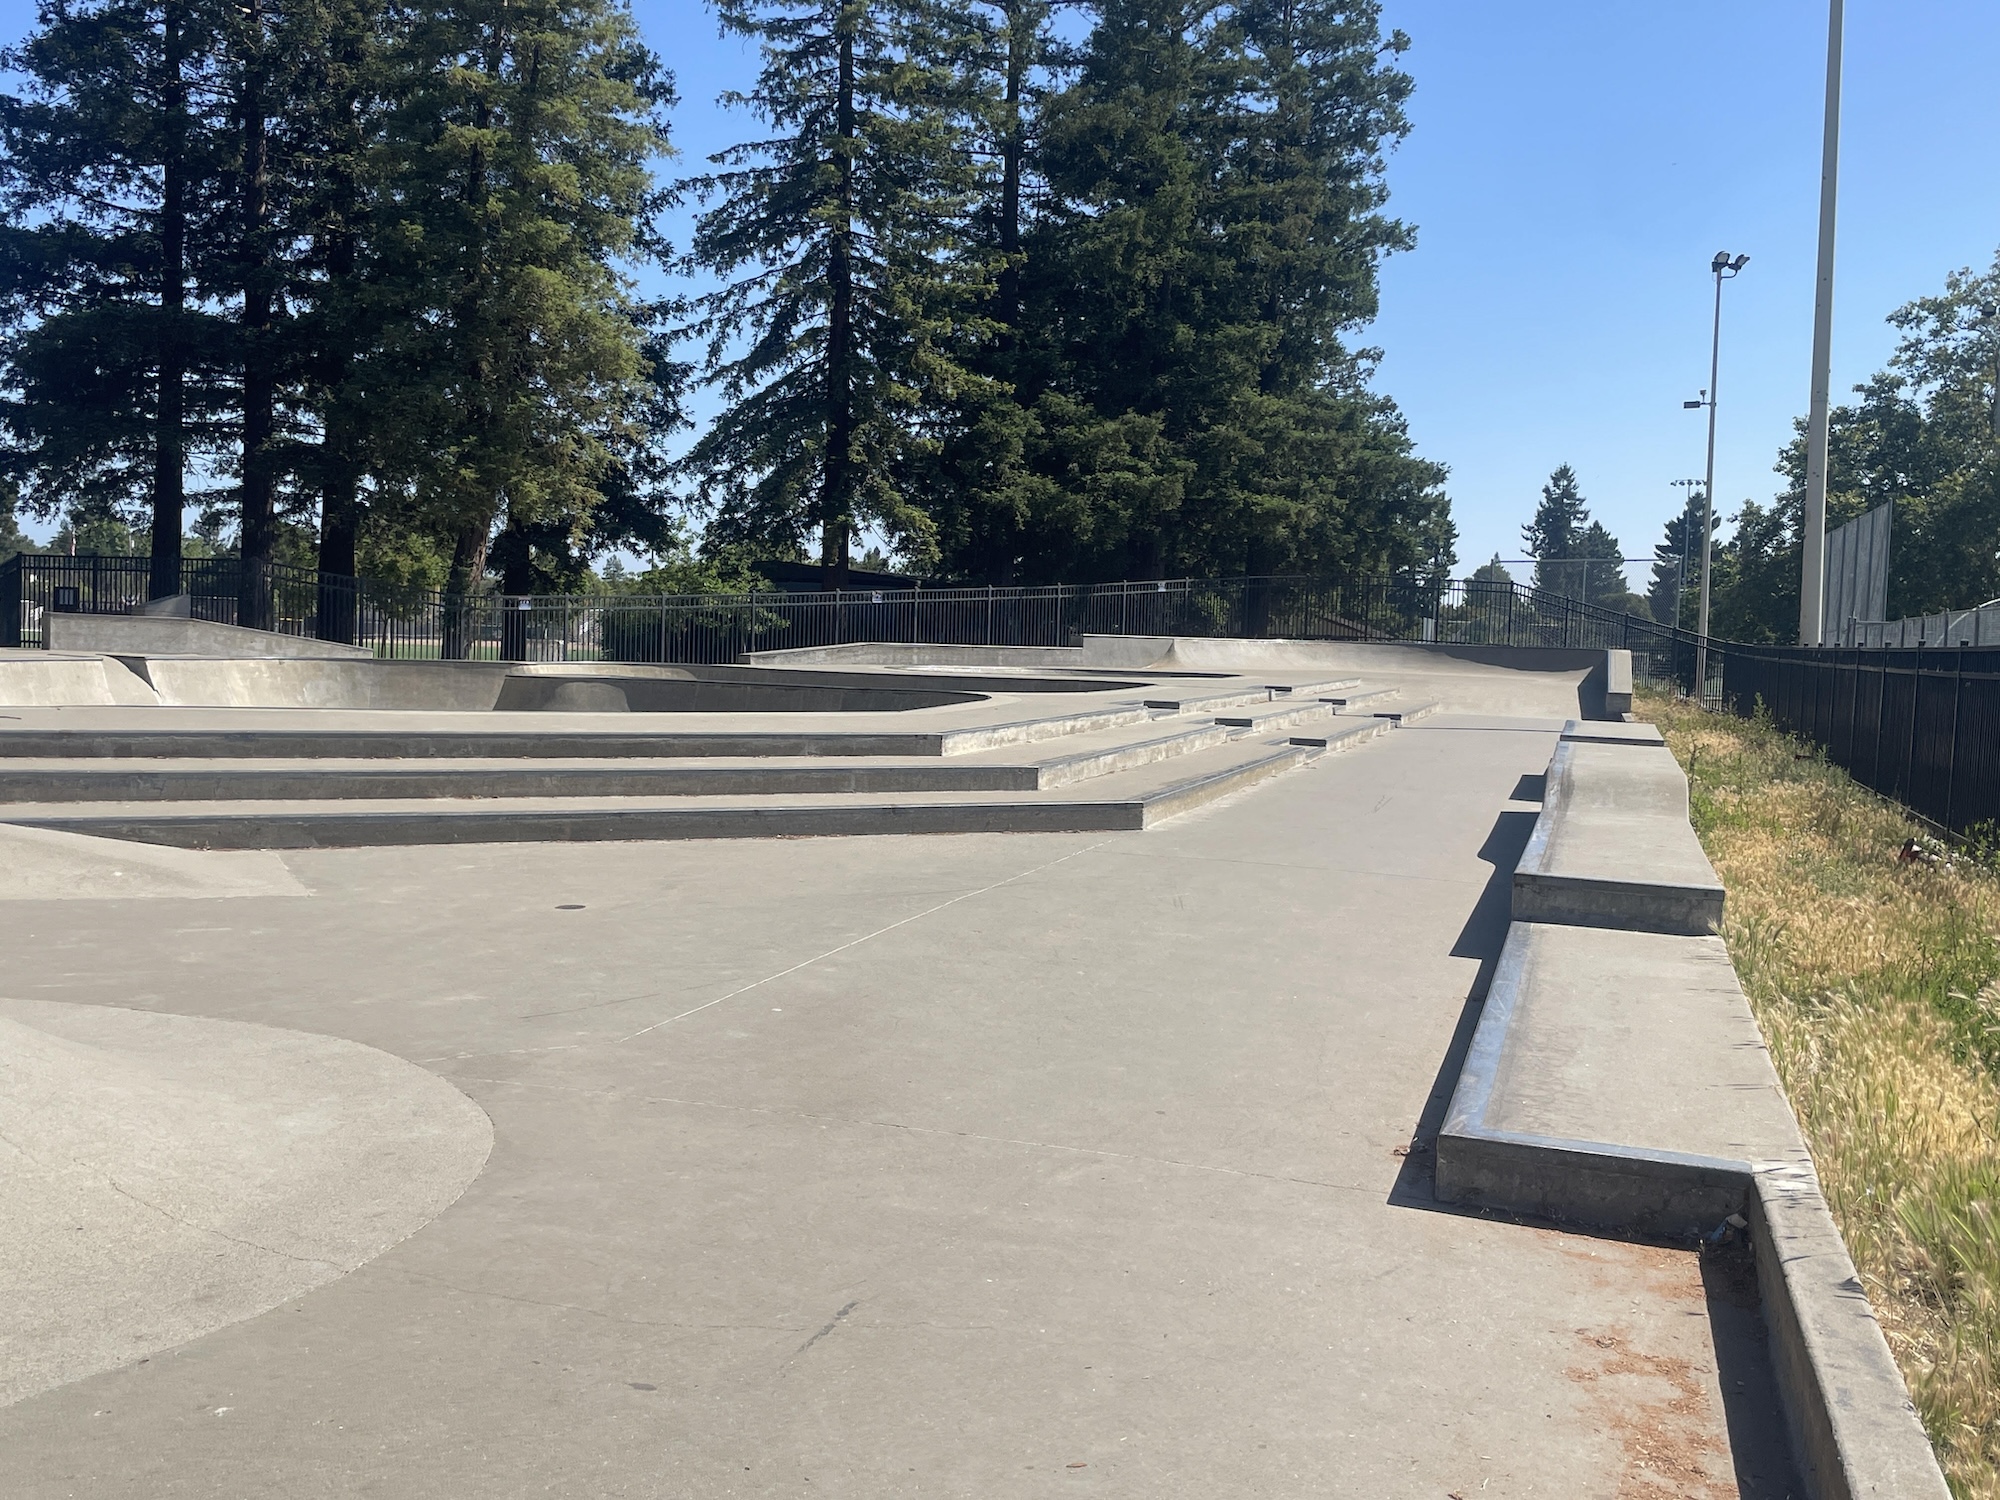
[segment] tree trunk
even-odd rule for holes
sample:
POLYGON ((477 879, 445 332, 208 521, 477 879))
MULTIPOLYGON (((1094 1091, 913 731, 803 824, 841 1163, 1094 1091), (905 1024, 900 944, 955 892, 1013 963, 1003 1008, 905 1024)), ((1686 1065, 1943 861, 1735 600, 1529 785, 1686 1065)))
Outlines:
POLYGON ((275 625, 270 573, 275 541, 273 453, 271 447, 275 426, 276 384, 271 328, 274 301, 266 229, 268 206, 268 134, 266 112, 264 23, 260 0, 247 0, 245 14, 247 37, 243 66, 242 113, 243 184, 240 256, 242 260, 243 410, 240 550, 242 562, 238 623, 267 630, 275 625))
POLYGON ((833 224, 828 268, 827 437, 821 510, 821 560, 824 587, 832 591, 846 586, 853 510, 855 413, 852 372, 853 310, 852 220, 854 193, 855 118, 854 95, 854 23, 844 8, 838 28, 838 66, 835 159, 837 215, 833 224))
POLYGON ((524 661, 528 658, 530 612, 520 606, 532 596, 534 584, 531 547, 528 536, 518 520, 510 519, 493 544, 492 553, 501 570, 501 660, 524 661))
POLYGON ((455 539, 453 556, 446 584, 442 626, 441 657, 453 660, 466 659, 474 645, 475 586, 484 576, 490 539, 490 522, 462 528, 455 539))
POLYGON ((181 321, 185 308, 186 248, 186 91, 182 76, 185 46, 183 6, 170 1, 164 9, 163 36, 166 73, 165 103, 169 130, 163 165, 160 228, 161 256, 161 320, 155 441, 149 580, 149 598, 171 597, 181 591, 181 549, 185 495, 185 346, 181 321))
MULTIPOLYGON (((326 219, 321 227, 322 253, 332 307, 345 316, 339 329, 321 327, 326 357, 319 376, 325 401, 319 471, 321 499, 316 630, 319 639, 354 644, 359 633, 359 586, 357 561, 363 427, 349 384, 353 377, 352 293, 357 255, 358 185, 353 165, 360 151, 359 90, 349 86, 342 95, 326 219)), ((341 36, 341 62, 350 70, 358 69, 360 48, 353 32, 341 36)))

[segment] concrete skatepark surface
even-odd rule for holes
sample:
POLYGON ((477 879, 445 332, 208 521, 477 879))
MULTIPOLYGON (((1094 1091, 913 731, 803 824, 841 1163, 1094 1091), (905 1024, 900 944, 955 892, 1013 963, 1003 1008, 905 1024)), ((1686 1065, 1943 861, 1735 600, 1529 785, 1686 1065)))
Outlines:
POLYGON ((1507 918, 1507 876, 1534 810, 1509 795, 1545 765, 1561 722, 1442 715, 1146 834, 325 851, 281 856, 310 899, 18 905, 9 993, 71 1006, 114 1004, 333 1034, 406 1058, 458 1086, 494 1119, 494 1154, 465 1195, 424 1229, 330 1285, 177 1348, 0 1410, 15 1494, 964 1495, 1596 1495, 1786 1493, 1753 1306, 1691 1253, 1432 1211, 1424 1137, 1435 1126, 1507 918))
MULTIPOLYGON (((1440 1203, 1435 1151, 1484 1011, 1511 1017, 1492 1120, 1527 1132, 1601 1128, 1621 1141, 1742 1145, 1738 1099, 1769 1074, 1716 939, 1515 925, 1547 953, 1552 986, 1527 994, 1502 958, 1552 753, 1588 770, 1581 803, 1636 798, 1647 839, 1678 818, 1648 781, 1653 736, 1597 719, 1622 673, 1600 653, 1088 638, 1074 653, 939 653, 920 666, 873 646, 751 668, 797 701, 770 713, 315 709, 35 699, 0 708, 0 819, 74 814, 113 839, 0 822, 10 942, 0 1021, 30 1028, 19 1054, 75 1119, 165 1122, 44 1139, 39 1158, 101 1183, 183 1183, 185 1233, 232 1235, 200 1283, 145 1246, 23 1214, 0 1257, 37 1268, 52 1329, 110 1330, 86 1359, 30 1327, 0 1365, 24 1398, 0 1409, 9 1495, 1049 1495, 1827 1495, 1801 1484, 1768 1346, 1772 1296, 1763 1258, 1575 1231, 1440 1203), (707 814, 820 817, 843 808, 859 838, 702 838, 655 828, 707 814), (883 676, 961 695, 926 707, 816 712, 800 703, 883 676), (966 821, 1014 809, 1071 831, 894 836, 895 813, 966 821), (408 844, 381 817, 433 829, 408 847, 280 848, 307 823, 408 844), (132 842, 157 813, 243 846, 224 853, 132 842), (1674 1025, 1703 988, 1685 956, 1716 967, 1713 1025, 1674 1025), (544 843, 450 843, 473 817, 544 843), (196 1318, 135 1338, 131 1308, 158 1305, 196 1318), (1083 830, 1114 806, 1157 807, 1130 832, 1083 830), (1705 1096, 1661 1093, 1735 1047, 1705 1096), (282 1289, 260 1265, 280 1251, 305 1279, 282 1289), (384 1219, 356 1230, 347 1206, 378 1202, 384 1219)), ((1854 1375, 1831 1452, 1872 1412, 1908 1424, 1893 1366, 1800 1301, 1854 1375)), ((1846 1259, 1823 1211, 1801 1197, 1771 1232, 1835 1272, 1846 1259)))

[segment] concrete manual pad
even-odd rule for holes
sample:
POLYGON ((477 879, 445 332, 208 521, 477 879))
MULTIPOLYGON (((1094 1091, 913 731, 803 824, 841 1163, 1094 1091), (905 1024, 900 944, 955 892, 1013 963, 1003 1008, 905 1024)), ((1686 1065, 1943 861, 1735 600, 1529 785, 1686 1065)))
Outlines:
POLYGON ((465 1195, 421 1232, 310 1295, 141 1364, 60 1387, 0 1411, 9 1499, 238 1496, 879 1497, 1348 1497, 1360 1500, 1785 1493, 1754 1307, 1691 1254, 1435 1211, 1422 1135, 1506 923, 1507 880, 1532 815, 1508 793, 1546 762, 1560 725, 1425 725, 1393 736, 1395 752, 1334 755, 1148 833, 313 851, 286 857, 313 900, 233 904, 193 922, 160 906, 22 908, 10 979, 36 995, 228 1016, 342 1035, 423 1064, 473 1096, 495 1120, 494 1155, 465 1195))
POLYGON ((1514 877, 1513 913, 1516 919, 1695 934, 1717 930, 1725 894, 1689 822, 1686 777, 1665 746, 1612 744, 1564 739, 1557 747, 1546 772, 1542 810, 1514 877))
POLYGON ((459 1196, 487 1158, 492 1129, 478 1107, 432 1073, 355 1042, 236 1022, 0 997, 0 1286, 0 1406, 139 1359, 263 1312, 351 1270, 411 1234, 459 1196))

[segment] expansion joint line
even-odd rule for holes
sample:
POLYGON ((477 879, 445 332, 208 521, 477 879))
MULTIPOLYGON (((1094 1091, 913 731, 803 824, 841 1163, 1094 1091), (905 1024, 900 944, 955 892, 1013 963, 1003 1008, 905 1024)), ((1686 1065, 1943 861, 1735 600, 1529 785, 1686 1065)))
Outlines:
POLYGON ((1039 874, 1069 860, 1105 847, 1111 840, 1101 841, 974 890, 968 891, 855 938, 677 1014, 663 1019, 617 1040, 621 1045, 805 969, 951 907, 1039 874))

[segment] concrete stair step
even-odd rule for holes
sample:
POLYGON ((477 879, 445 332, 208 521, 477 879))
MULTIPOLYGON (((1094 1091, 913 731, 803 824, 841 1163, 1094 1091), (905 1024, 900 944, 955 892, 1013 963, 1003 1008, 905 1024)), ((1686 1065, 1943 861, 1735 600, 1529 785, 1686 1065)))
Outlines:
POLYGON ((1261 684, 1254 688, 1174 697, 1158 696, 1144 699, 1145 706, 1155 710, 1183 715, 1220 713, 1233 708, 1246 708, 1280 701, 1303 699, 1353 688, 1359 685, 1361 679, 1353 677, 1323 679, 1294 685, 1261 684))
POLYGON ((1220 726, 1239 731, 1267 732, 1333 717, 1335 709, 1329 704, 1318 699, 1303 702, 1287 703, 1253 712, 1217 716, 1215 722, 1220 726))
POLYGON ((1358 691, 1346 691, 1332 694, 1322 695, 1324 700, 1340 712, 1353 712, 1369 705, 1379 704, 1384 700, 1396 696, 1398 689, 1385 687, 1358 691))
POLYGON ((1242 738, 1105 776, 1050 793, 969 792, 875 796, 867 800, 806 794, 661 797, 384 798, 360 807, 324 799, 160 803, 22 804, 7 807, 1 820, 22 825, 188 848, 296 848, 472 842, 510 842, 993 832, 1136 831, 1292 768, 1318 753, 1310 748, 1242 738))

